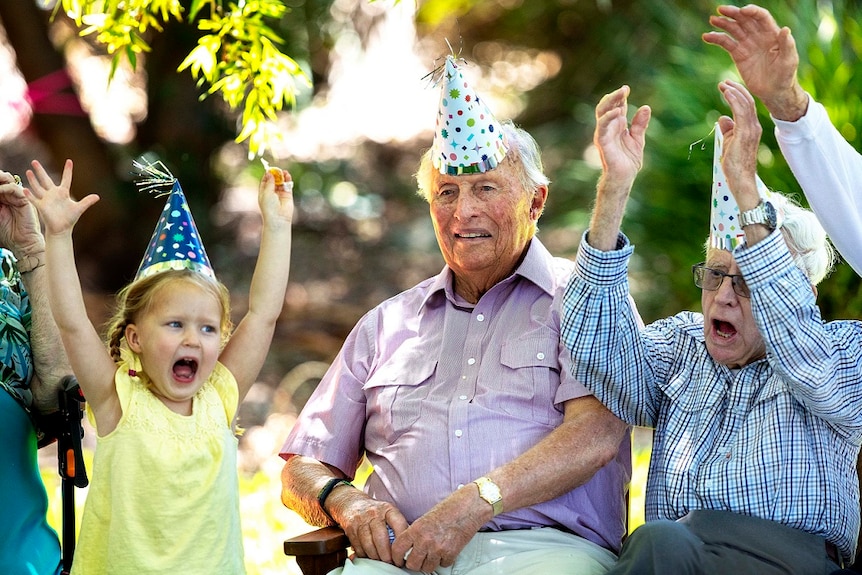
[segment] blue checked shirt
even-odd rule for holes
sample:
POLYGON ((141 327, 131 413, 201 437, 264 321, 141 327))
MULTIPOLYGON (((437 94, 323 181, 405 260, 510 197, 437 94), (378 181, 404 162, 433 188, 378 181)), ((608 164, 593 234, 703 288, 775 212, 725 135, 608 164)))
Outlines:
POLYGON ((621 233, 617 251, 600 252, 582 240, 573 274, 564 297, 563 341, 573 355, 573 373, 615 414, 630 424, 655 428, 646 492, 645 520, 677 519, 695 509, 726 510, 768 519, 823 537, 837 546, 845 559, 853 559, 860 522, 859 488, 855 466, 862 438, 862 321, 822 322, 809 281, 793 262, 779 231, 752 247, 738 247, 733 255, 750 289, 753 314, 766 346, 766 357, 734 370, 713 361, 705 345, 702 314, 686 311, 639 329, 628 299, 627 264, 633 248, 621 233))

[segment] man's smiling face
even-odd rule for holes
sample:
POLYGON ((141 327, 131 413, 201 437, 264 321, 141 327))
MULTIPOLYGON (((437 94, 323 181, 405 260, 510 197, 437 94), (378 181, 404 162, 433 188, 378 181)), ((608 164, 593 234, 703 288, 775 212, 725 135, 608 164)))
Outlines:
POLYGON ((477 284, 492 285, 509 275, 514 269, 535 232, 537 220, 542 210, 547 192, 545 188, 532 191, 525 190, 514 162, 508 157, 495 168, 484 173, 457 176, 436 174, 429 199, 431 216, 440 249, 445 261, 458 278, 477 284))

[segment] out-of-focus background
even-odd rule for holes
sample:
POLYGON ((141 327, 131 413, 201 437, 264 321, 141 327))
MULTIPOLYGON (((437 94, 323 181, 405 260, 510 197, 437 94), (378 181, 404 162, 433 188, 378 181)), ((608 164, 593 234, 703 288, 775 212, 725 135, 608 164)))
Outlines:
MULTIPOLYGON (((646 322, 686 309, 699 309, 700 293, 690 279, 689 265, 700 261, 709 218, 713 123, 728 109, 719 96, 716 83, 735 74, 729 56, 700 39, 718 2, 699 0, 427 0, 418 2, 383 0, 187 2, 157 2, 184 9, 183 18, 147 28, 140 36, 150 49, 114 60, 105 50, 112 37, 80 31, 101 23, 91 18, 78 24, 63 8, 87 2, 40 0, 0 0, 0 169, 23 175, 31 159, 38 159, 56 174, 67 156, 75 161, 74 195, 97 192, 103 199, 82 218, 75 231, 77 258, 92 320, 99 326, 106 320, 114 293, 134 275, 164 201, 137 192, 130 173, 133 159, 145 154, 161 158, 181 181, 217 275, 231 289, 236 317, 241 317, 260 235, 256 195, 263 164, 248 154, 256 139, 234 140, 249 124, 242 105, 233 108, 185 70, 177 71, 204 35, 189 11, 250 10, 284 43, 277 44, 311 82, 296 84, 295 104, 271 112, 278 138, 252 151, 293 174, 297 207, 289 289, 276 337, 259 380, 240 410, 242 506, 249 574, 292 573, 296 567, 280 553, 282 538, 310 529, 280 505, 278 449, 302 405, 356 320, 372 306, 438 271, 442 264, 424 202, 416 196, 413 175, 420 153, 430 145, 440 91, 427 76, 451 51, 466 60, 465 75, 499 118, 512 118, 532 133, 542 147, 552 186, 539 237, 555 254, 572 257, 589 217, 599 167, 592 143, 595 105, 602 95, 625 83, 631 86, 630 104, 652 106, 645 166, 636 183, 623 227, 637 248, 631 267, 634 294, 646 322), (264 17, 273 4, 280 5, 275 17, 264 17)), ((763 0, 779 22, 792 28, 801 56, 802 85, 827 106, 834 123, 854 146, 860 147, 862 96, 862 9, 856 2, 837 0, 763 0)), ((862 316, 861 280, 843 263, 818 291, 824 319, 862 316)), ((769 187, 803 197, 774 142, 771 121, 759 106, 764 129, 758 173, 769 187)), ((638 430, 632 525, 638 524, 649 437, 638 430)), ((52 521, 59 521, 59 490, 52 450, 44 452, 45 478, 52 492, 52 521)), ((236 57, 223 47, 215 61, 236 57)))

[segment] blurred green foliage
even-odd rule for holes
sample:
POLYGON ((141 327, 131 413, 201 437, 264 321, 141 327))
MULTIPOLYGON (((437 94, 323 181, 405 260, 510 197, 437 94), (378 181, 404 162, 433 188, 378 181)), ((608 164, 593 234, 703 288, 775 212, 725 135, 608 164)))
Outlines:
MULTIPOLYGON (((646 103, 654 112, 647 136, 645 165, 636 182, 622 228, 637 247, 631 265, 632 288, 646 322, 687 309, 700 309, 700 291, 693 286, 689 266, 703 259, 703 245, 708 229, 713 150, 713 125, 719 116, 730 112, 716 88, 720 80, 737 75, 731 59, 721 48, 703 43, 701 34, 711 29, 707 17, 715 12, 719 2, 700 0, 561 0, 540 2, 452 0, 428 0, 419 10, 420 29, 434 35, 446 15, 459 17, 456 32, 465 46, 463 57, 491 67, 480 47, 488 41, 554 52, 562 57, 558 75, 526 94, 526 108, 516 121, 535 135, 544 150, 547 171, 554 182, 541 230, 545 235, 559 228, 579 235, 588 223, 599 170, 584 158, 594 129, 594 107, 602 95, 625 83, 631 86, 631 109, 646 103)), ((862 47, 861 8, 857 2, 818 0, 762 1, 780 24, 791 27, 800 53, 800 77, 803 87, 826 106, 834 123, 858 150, 862 125, 862 76, 858 62, 862 47)), ((824 318, 862 317, 860 278, 844 263, 820 286, 819 299, 824 318)), ((775 143, 773 124, 761 103, 757 106, 764 129, 758 171, 767 186, 806 201, 775 143)))

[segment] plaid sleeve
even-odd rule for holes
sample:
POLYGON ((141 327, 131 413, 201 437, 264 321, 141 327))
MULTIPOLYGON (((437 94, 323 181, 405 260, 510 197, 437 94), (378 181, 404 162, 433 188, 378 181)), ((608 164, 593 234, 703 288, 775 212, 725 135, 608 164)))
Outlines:
POLYGON ((575 269, 567 286, 563 302, 562 341, 572 355, 573 374, 605 405, 616 415, 628 423, 636 425, 651 425, 655 417, 656 407, 648 382, 640 319, 630 299, 627 278, 627 265, 634 249, 622 233, 616 250, 605 252, 591 248, 583 237, 577 256, 575 269))
POLYGON ((862 322, 848 320, 825 323, 821 317, 814 290, 804 273, 795 265, 781 233, 776 231, 766 239, 750 247, 737 249, 734 256, 751 290, 752 312, 765 342, 768 360, 777 373, 791 385, 791 393, 813 413, 831 422, 854 429, 853 436, 859 437, 862 426, 862 410, 857 409, 862 402, 862 388, 859 384, 859 375, 862 371, 862 322))

